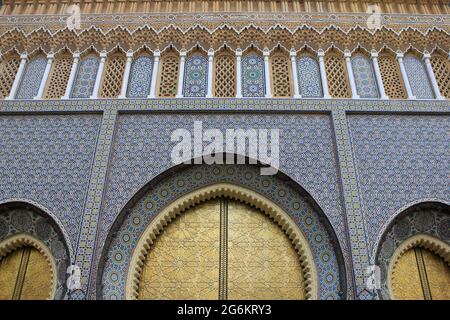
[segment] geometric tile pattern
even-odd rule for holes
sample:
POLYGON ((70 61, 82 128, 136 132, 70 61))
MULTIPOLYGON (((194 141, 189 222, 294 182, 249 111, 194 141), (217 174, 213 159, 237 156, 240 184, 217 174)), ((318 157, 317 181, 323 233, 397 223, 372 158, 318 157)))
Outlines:
POLYGON ((208 64, 208 58, 200 53, 195 53, 186 59, 183 90, 183 96, 188 97, 205 97, 207 93, 207 86, 208 64))
POLYGON ((404 56, 404 64, 413 95, 418 99, 434 99, 434 95, 428 76, 427 72, 424 65, 414 54, 409 54, 404 56))
POLYGON ((355 155, 355 167, 357 171, 369 243, 371 252, 378 236, 386 228, 386 224, 397 211, 409 204, 426 199, 437 199, 444 202, 449 199, 448 171, 450 173, 450 155, 448 151, 450 124, 450 117, 446 115, 389 115, 348 115, 353 150, 355 155))
POLYGON ((297 58, 298 73, 300 89, 300 93, 302 97, 309 98, 319 98, 323 96, 321 80, 320 71, 318 61, 310 56, 305 54, 297 58))
POLYGON ((38 55, 31 60, 27 64, 24 72, 16 95, 16 99, 33 99, 37 95, 44 72, 46 68, 47 62, 46 57, 42 55, 38 55))
POLYGON ((365 221, 361 207, 361 200, 359 196, 359 189, 356 176, 355 167, 346 115, 344 111, 333 111, 332 113, 338 156, 340 167, 340 174, 342 181, 342 187, 344 199, 349 237, 356 290, 355 299, 372 299, 374 294, 366 289, 366 272, 369 261, 368 247, 366 234, 365 221))
POLYGON ((71 98, 88 98, 92 95, 99 65, 100 60, 97 55, 91 54, 80 61, 72 89, 71 98))
POLYGON ((97 231, 99 224, 100 210, 102 202, 103 188, 105 181, 107 172, 109 155, 113 138, 114 126, 116 120, 117 112, 113 111, 106 111, 103 116, 92 166, 91 173, 87 195, 78 242, 76 258, 76 263, 81 269, 81 279, 82 291, 87 292, 90 273, 90 269, 95 250, 95 242, 97 231))
POLYGON ((265 93, 265 80, 264 65, 264 61, 262 57, 256 53, 250 53, 245 55, 242 59, 242 69, 241 73, 242 77, 242 93, 244 97, 264 97, 265 93))
POLYGON ((151 78, 153 67, 153 57, 146 55, 142 55, 137 58, 133 60, 131 67, 128 86, 127 91, 127 97, 132 98, 146 98, 149 94, 150 90, 151 78))
POLYGON ((368 58, 361 54, 357 54, 351 58, 351 62, 356 86, 358 95, 362 98, 377 98, 379 97, 377 84, 376 81, 372 65, 368 58))
POLYGON ((89 114, 62 114, 58 115, 0 115, 0 148, 1 152, 0 163, 0 202, 15 198, 37 203, 61 221, 61 229, 68 234, 70 241, 74 246, 77 242, 84 203, 91 171, 91 166, 101 120, 101 116, 89 114))
POLYGON ((201 187, 219 182, 231 183, 252 189, 276 203, 289 215, 304 234, 311 249, 317 270, 319 299, 339 299, 341 287, 340 283, 341 279, 336 253, 331 240, 335 237, 330 235, 319 219, 320 213, 316 212, 295 189, 276 177, 261 176, 258 167, 239 165, 194 165, 152 186, 151 190, 143 194, 129 210, 123 216, 123 223, 116 224, 115 235, 110 245, 104 247, 107 253, 101 282, 103 287, 101 295, 104 299, 124 299, 126 277, 133 250, 136 246, 139 239, 151 220, 165 207, 181 196, 201 187))

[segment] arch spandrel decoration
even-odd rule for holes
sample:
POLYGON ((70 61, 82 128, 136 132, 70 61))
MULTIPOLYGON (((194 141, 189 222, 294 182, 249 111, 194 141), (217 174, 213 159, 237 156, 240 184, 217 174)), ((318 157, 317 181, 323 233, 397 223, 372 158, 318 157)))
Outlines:
MULTIPOLYGON (((98 278, 103 285, 97 290, 99 299, 126 299, 126 282, 130 267, 132 254, 142 236, 157 215, 177 201, 179 197, 208 186, 224 183, 235 185, 251 190, 277 204, 292 220, 302 232, 310 247, 317 272, 317 299, 340 299, 346 296, 346 278, 343 260, 336 235, 322 211, 300 186, 294 188, 292 184, 287 184, 284 179, 276 177, 260 176, 259 166, 241 165, 237 166, 227 165, 212 165, 208 166, 194 166, 182 167, 177 175, 168 175, 164 174, 151 182, 135 195, 118 216, 108 234, 100 261, 98 278)), ((162 229, 167 222, 162 221, 162 225, 157 227, 162 229)))
POLYGON ((288 237, 295 248, 303 273, 306 295, 306 299, 318 299, 318 294, 317 273, 315 263, 310 249, 306 239, 297 226, 287 214, 278 206, 274 203, 253 191, 239 186, 223 183, 202 188, 180 198, 160 213, 150 224, 140 239, 135 250, 134 250, 127 278, 126 293, 126 299, 138 299, 139 284, 145 259, 154 241, 166 226, 170 225, 170 222, 180 215, 186 210, 206 201, 220 197, 225 197, 236 200, 254 207, 273 219, 274 222, 279 225, 288 237))
POLYGON ((380 267, 381 277, 381 289, 378 290, 379 297, 383 299, 393 299, 396 297, 392 295, 391 280, 394 270, 399 260, 405 252, 416 247, 425 249, 441 257, 445 262, 449 263, 450 253, 448 249, 450 244, 450 209, 448 205, 441 203, 419 203, 402 212, 386 229, 379 243, 375 257, 375 264, 380 267))
POLYGON ((17 202, 8 202, 0 204, 0 258, 14 250, 26 246, 36 248, 45 258, 49 262, 49 266, 52 271, 52 292, 49 298, 54 299, 64 299, 66 292, 66 271, 71 262, 71 252, 67 244, 66 237, 57 221, 56 221, 48 214, 39 208, 27 203, 17 202))

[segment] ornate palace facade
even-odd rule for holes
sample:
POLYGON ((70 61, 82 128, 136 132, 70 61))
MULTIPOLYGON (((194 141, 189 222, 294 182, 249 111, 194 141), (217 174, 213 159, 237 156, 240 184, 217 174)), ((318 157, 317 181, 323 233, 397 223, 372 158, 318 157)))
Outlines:
MULTIPOLYGON (((177 0, 95 0, 4 0, 0 14, 0 299, 450 299, 449 119, 450 79, 450 8, 446 1, 258 0, 177 0), (192 152, 193 163, 173 163, 174 133, 181 129, 195 137, 197 124, 218 134, 241 129, 250 141, 251 134, 274 128, 280 133, 278 143, 269 150, 280 150, 276 175, 262 175, 260 170, 270 164, 257 153, 223 149, 223 157, 246 162, 211 163, 201 158, 209 139, 200 139, 200 152, 192 152)), ((216 148, 212 155, 222 155, 216 148)))

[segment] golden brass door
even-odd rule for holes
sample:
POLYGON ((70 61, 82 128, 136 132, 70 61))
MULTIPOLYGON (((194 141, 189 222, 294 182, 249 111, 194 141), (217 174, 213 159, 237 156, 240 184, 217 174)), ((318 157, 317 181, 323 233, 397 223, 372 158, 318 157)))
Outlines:
POLYGON ((418 247, 410 249, 401 256, 392 275, 392 285, 393 295, 395 299, 414 300, 450 300, 450 268, 443 259, 429 250, 418 247))
POLYGON ((145 260, 140 279, 138 299, 305 299, 305 288, 299 258, 290 241, 278 225, 263 213, 248 205, 232 200, 220 198, 196 206, 187 211, 170 223, 155 240, 145 260))
POLYGON ((46 299, 50 296, 52 288, 52 273, 49 265, 44 255, 35 248, 30 246, 24 246, 13 251, 0 260, 0 300, 41 300, 46 299))

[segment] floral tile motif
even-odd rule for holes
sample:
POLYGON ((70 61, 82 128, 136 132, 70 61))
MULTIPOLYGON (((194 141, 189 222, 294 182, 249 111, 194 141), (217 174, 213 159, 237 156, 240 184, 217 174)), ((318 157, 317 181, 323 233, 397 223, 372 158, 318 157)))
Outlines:
POLYGON ((357 92, 360 98, 379 98, 378 88, 372 65, 368 58, 360 54, 352 57, 351 61, 357 92))
POLYGON ((207 93, 208 62, 208 58, 201 54, 197 53, 187 58, 185 66, 183 93, 184 97, 205 97, 207 93))
POLYGON ((241 77, 242 75, 242 93, 244 97, 264 97, 265 93, 265 81, 264 66, 264 62, 263 58, 259 55, 251 53, 242 57, 241 69, 242 67, 241 77))
POLYGON ((95 56, 90 55, 82 60, 81 61, 78 67, 77 74, 73 85, 71 97, 74 98, 88 98, 92 95, 99 65, 99 58, 95 56))

